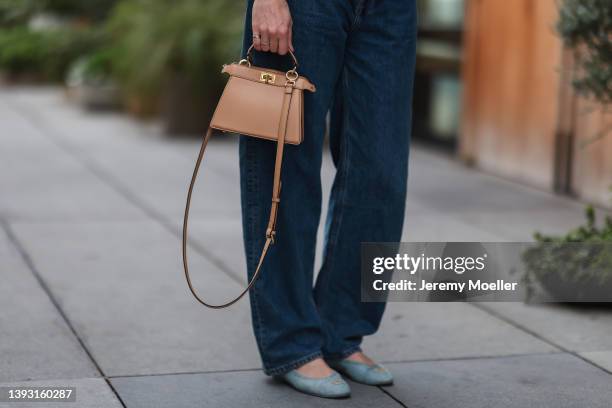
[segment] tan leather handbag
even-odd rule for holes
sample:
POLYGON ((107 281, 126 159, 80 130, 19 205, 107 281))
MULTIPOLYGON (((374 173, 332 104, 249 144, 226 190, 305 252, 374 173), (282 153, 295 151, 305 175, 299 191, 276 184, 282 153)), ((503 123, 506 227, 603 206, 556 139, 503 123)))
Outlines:
POLYGON ((254 284, 259 274, 268 249, 275 241, 276 220, 280 199, 282 158, 285 143, 299 145, 303 139, 303 90, 314 92, 316 87, 297 72, 298 63, 294 54, 290 52, 294 65, 291 70, 284 72, 252 66, 252 45, 247 52, 246 59, 224 66, 221 72, 229 74, 229 78, 202 143, 188 191, 183 225, 182 252, 185 276, 190 290, 195 298, 202 304, 208 307, 218 309, 232 305, 245 295, 254 284), (223 304, 214 305, 206 302, 196 293, 190 278, 187 253, 188 239, 188 219, 193 190, 206 147, 214 129, 221 131, 242 134, 248 136, 276 141, 276 153, 270 214, 266 232, 266 238, 257 267, 247 286, 237 297, 223 304))

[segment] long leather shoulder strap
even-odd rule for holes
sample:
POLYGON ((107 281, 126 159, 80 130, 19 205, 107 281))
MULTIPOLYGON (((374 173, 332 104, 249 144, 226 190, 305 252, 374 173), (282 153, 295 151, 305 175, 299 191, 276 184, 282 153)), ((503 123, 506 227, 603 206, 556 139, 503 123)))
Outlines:
POLYGON ((205 306, 215 309, 220 309, 230 306, 239 300, 252 288, 260 274, 264 260, 271 245, 274 243, 276 231, 276 221, 280 200, 281 178, 282 160, 290 108, 295 82, 289 80, 285 87, 283 102, 279 124, 273 183, 272 199, 268 224, 266 231, 266 238, 256 269, 247 286, 240 294, 228 302, 220 304, 211 304, 202 299, 197 293, 193 285, 190 277, 187 252, 188 242, 188 221, 193 191, 206 148, 213 131, 212 128, 209 127, 202 142, 189 187, 187 197, 183 223, 182 246, 182 254, 185 277, 189 288, 196 300, 205 306))

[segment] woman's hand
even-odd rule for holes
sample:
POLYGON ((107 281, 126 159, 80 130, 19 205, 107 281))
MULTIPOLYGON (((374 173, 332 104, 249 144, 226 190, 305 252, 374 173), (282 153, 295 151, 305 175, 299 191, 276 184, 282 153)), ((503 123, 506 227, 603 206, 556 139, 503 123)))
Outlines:
POLYGON ((289 51, 293 51, 292 38, 292 18, 286 0, 255 0, 252 11, 252 21, 253 43, 256 50, 261 51, 269 51, 284 55, 289 51))

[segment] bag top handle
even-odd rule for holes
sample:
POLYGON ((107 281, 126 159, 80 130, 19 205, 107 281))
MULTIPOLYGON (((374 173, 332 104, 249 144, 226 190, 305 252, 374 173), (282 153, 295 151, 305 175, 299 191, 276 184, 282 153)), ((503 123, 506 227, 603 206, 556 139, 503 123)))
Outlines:
MULTIPOLYGON (((251 66, 252 64, 252 54, 254 47, 254 43, 253 45, 252 43, 247 52, 246 57, 245 59, 240 60, 240 64, 251 66)), ((288 72, 293 72, 297 74, 297 69, 299 65, 296 57, 294 53, 290 50, 288 52, 292 59, 294 67, 288 72)))

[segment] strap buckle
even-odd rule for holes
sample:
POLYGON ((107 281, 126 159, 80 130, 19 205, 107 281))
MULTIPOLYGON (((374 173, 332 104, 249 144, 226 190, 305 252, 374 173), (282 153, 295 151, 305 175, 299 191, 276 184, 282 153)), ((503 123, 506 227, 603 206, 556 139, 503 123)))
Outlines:
POLYGON ((268 229, 266 232, 266 239, 270 239, 272 244, 276 243, 275 242, 275 237, 276 231, 275 231, 272 229, 268 229))

